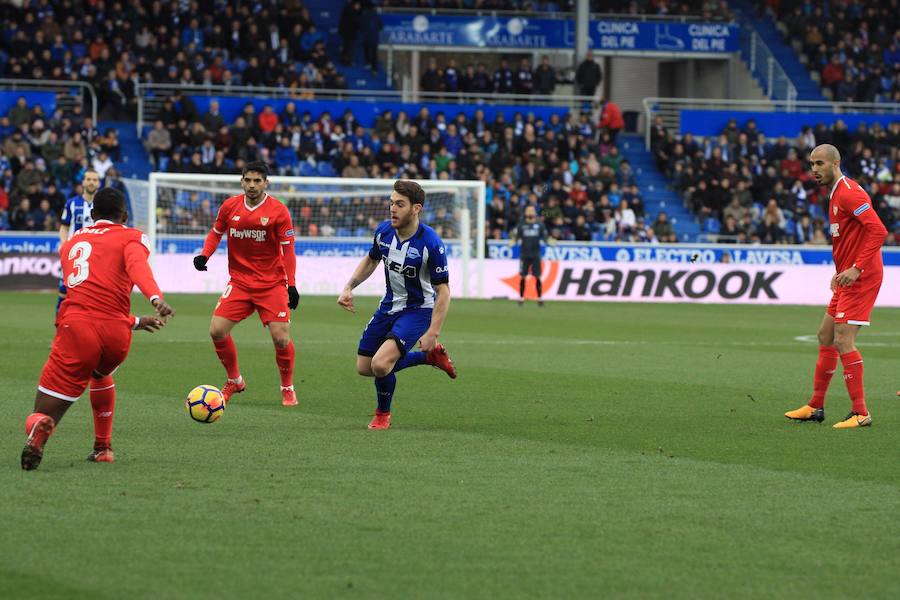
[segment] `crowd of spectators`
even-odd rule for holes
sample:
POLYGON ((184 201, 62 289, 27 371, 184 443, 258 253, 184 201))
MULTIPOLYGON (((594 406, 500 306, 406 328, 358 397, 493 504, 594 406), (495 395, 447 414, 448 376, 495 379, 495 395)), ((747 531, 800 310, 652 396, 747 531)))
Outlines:
POLYGON ((658 116, 651 131, 651 145, 659 167, 671 180, 672 187, 680 193, 685 203, 698 217, 705 233, 714 240, 733 243, 800 244, 829 244, 827 222, 828 192, 813 181, 807 166, 808 154, 817 144, 834 144, 842 153, 842 172, 860 183, 869 192, 878 215, 890 233, 887 243, 894 246, 900 243, 900 123, 892 122, 886 127, 876 123, 868 127, 864 122, 851 131, 841 119, 829 128, 823 124, 804 128, 795 139, 768 139, 752 119, 741 126, 732 118, 720 135, 701 140, 688 133, 679 138, 665 128, 658 116))
MULTIPOLYGON (((574 240, 674 240, 671 224, 664 217, 653 227, 657 215, 646 215, 634 173, 613 142, 617 129, 599 125, 613 103, 599 104, 594 112, 552 114, 546 120, 524 111, 508 116, 500 112, 490 121, 480 109, 471 115, 432 113, 424 106, 417 114, 384 111, 371 128, 361 125, 350 110, 334 115, 327 111, 314 115, 290 101, 279 114, 270 105, 257 112, 251 102, 231 123, 225 123, 214 101, 210 113, 192 119, 181 112, 190 102, 171 103, 148 136, 148 148, 159 168, 173 172, 210 173, 237 173, 245 163, 262 159, 276 174, 385 178, 403 177, 442 180, 480 179, 487 183, 489 208, 488 229, 491 238, 504 239, 517 224, 526 204, 537 206, 554 238, 574 240)), ((192 212, 189 197, 181 208, 173 204, 160 218, 173 227, 182 227, 192 212)), ((315 221, 313 212, 308 219, 299 214, 301 235, 322 234, 324 224, 315 221)), ((333 229, 357 230, 361 225, 355 222, 330 223, 333 229)), ((357 219, 356 211, 347 211, 346 219, 357 219)))
POLYGON ((68 114, 59 109, 52 114, 45 114, 40 105, 29 106, 23 96, 0 120, 0 230, 57 231, 59 226, 59 217, 67 198, 81 191, 81 183, 86 169, 94 169, 107 186, 122 188, 119 172, 114 165, 122 159, 116 129, 99 130, 89 117, 82 116, 80 107, 68 114))
POLYGON ((311 93, 316 88, 344 88, 347 84, 326 53, 326 37, 316 29, 309 12, 299 0, 241 2, 218 0, 194 0, 174 2, 132 0, 81 2, 73 0, 32 0, 27 10, 0 2, 0 76, 11 78, 74 80, 91 83, 100 95, 101 119, 132 119, 136 109, 136 83, 273 86, 311 93))
POLYGON ((452 57, 443 65, 439 66, 436 58, 430 58, 420 78, 420 88, 423 92, 456 94, 461 92, 466 99, 485 98, 491 94, 546 95, 553 94, 557 83, 557 74, 550 62, 549 57, 545 55, 541 59, 540 65, 533 68, 528 58, 522 57, 512 67, 507 57, 501 58, 498 67, 491 73, 484 62, 470 63, 463 67, 452 57))
MULTIPOLYGON (((687 16, 699 16, 707 20, 730 19, 731 13, 725 0, 590 0, 590 13, 632 15, 687 16)), ((427 10, 457 10, 550 13, 575 11, 575 0, 381 0, 380 5, 386 8, 401 8, 427 10)))
POLYGON ((511 58, 502 55, 496 68, 490 72, 485 62, 471 63, 461 66, 455 58, 449 58, 442 66, 434 56, 429 58, 419 81, 421 91, 441 95, 448 100, 457 100, 460 93, 464 99, 472 101, 484 100, 496 94, 519 95, 552 95, 556 90, 557 84, 563 82, 574 83, 574 94, 594 98, 603 80, 603 71, 590 49, 572 74, 560 74, 551 64, 549 56, 542 56, 539 65, 533 66, 528 57, 511 58))
POLYGON ((767 12, 782 22, 787 40, 800 40, 808 68, 818 74, 824 93, 834 100, 844 102, 900 102, 900 6, 896 1, 860 0, 849 2, 831 0, 819 2, 807 0, 757 0, 757 10, 767 12))

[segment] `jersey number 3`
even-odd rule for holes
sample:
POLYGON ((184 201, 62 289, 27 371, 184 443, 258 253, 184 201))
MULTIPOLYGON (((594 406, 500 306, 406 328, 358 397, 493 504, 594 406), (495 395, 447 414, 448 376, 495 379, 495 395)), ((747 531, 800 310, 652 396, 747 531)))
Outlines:
POLYGON ((73 260, 73 272, 69 274, 66 280, 67 287, 74 288, 89 278, 89 265, 88 260, 92 251, 92 245, 88 242, 78 242, 72 246, 68 254, 68 259, 73 260))

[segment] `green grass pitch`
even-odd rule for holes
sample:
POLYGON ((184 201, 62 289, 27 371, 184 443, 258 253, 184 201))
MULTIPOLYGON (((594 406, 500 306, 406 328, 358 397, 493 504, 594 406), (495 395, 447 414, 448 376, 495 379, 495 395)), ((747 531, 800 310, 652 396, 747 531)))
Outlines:
POLYGON ((118 395, 114 441, 117 464, 85 463, 93 439, 87 397, 74 406, 49 442, 41 468, 27 474, 18 467, 24 425, 52 335, 53 295, 0 293, 3 401, 0 405, 0 598, 130 599, 221 598, 699 598, 900 597, 900 346, 900 310, 876 309, 860 340, 873 428, 838 432, 829 427, 850 409, 839 371, 829 395, 825 425, 791 423, 781 415, 808 398, 817 346, 797 337, 814 335, 823 311, 818 307, 774 307, 557 303, 543 309, 506 302, 454 300, 442 338, 461 372, 457 381, 425 366, 399 374, 391 431, 365 430, 374 405, 373 383, 354 374, 356 342, 377 301, 360 297, 356 316, 340 310, 331 298, 303 298, 292 330, 297 344, 299 409, 281 408, 272 345, 256 319, 243 323, 234 331, 248 388, 212 426, 193 423, 184 410, 183 397, 196 384, 222 385, 223 373, 206 334, 213 296, 170 296, 179 315, 163 332, 136 334, 129 359, 116 375, 118 395))

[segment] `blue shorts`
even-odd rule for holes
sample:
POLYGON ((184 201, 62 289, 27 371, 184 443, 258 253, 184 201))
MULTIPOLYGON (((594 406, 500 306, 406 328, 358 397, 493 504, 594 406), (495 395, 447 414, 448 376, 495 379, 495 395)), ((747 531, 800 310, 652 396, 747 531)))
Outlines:
POLYGON ((67 293, 67 288, 64 282, 61 278, 59 281, 58 290, 60 296, 65 296, 67 293))
POLYGON ((393 314, 389 314, 379 311, 374 314, 361 336, 358 349, 358 355, 372 357, 377 351, 386 340, 392 339, 396 342, 402 357, 410 351, 430 326, 432 313, 432 308, 414 308, 393 314))

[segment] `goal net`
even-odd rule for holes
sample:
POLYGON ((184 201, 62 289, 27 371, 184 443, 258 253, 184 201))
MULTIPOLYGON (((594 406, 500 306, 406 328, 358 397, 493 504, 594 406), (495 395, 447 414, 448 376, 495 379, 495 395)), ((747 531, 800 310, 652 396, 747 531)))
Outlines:
MULTIPOLYGON (((291 214, 297 239, 295 252, 302 257, 361 257, 368 253, 376 225, 389 217, 389 197, 395 181, 375 179, 315 178, 273 176, 269 178, 268 192, 287 206, 291 214)), ((145 190, 133 182, 126 182, 136 226, 145 230, 158 254, 196 254, 202 247, 205 236, 213 224, 220 206, 228 197, 241 193, 240 175, 215 175, 172 173, 151 173, 145 190)), ((455 279, 460 285, 454 288, 466 296, 480 293, 484 247, 485 185, 479 181, 423 181, 418 181, 426 192, 426 200, 420 219, 439 233, 447 246, 448 258, 458 262, 461 271, 455 279)), ((226 237, 218 252, 224 252, 226 237)))

